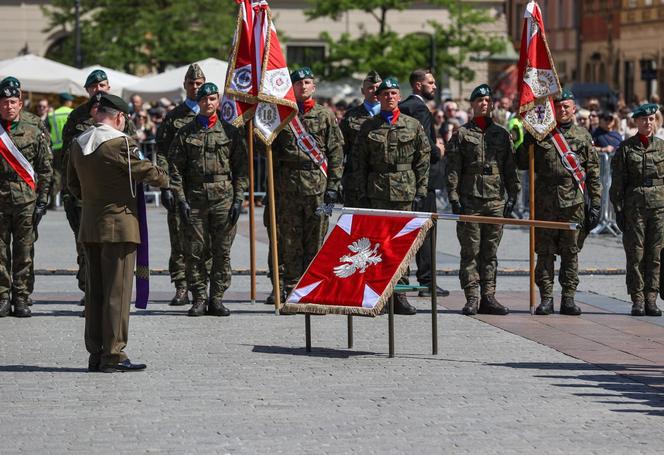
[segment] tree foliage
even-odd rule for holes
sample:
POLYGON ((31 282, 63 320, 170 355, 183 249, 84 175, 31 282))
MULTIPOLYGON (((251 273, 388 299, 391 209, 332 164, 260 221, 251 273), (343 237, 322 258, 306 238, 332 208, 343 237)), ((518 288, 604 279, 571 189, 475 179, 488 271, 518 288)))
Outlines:
POLYGON ((381 75, 392 75, 405 79, 414 68, 430 66, 431 36, 435 41, 435 74, 441 74, 441 69, 456 80, 471 81, 474 77, 474 73, 467 63, 471 57, 484 57, 505 50, 504 38, 487 34, 481 28, 495 21, 487 10, 475 8, 463 2, 454 0, 428 0, 433 5, 448 11, 450 20, 446 25, 436 21, 423 18, 423 22, 430 26, 432 32, 400 35, 390 28, 391 13, 409 8, 414 1, 408 0, 312 0, 311 8, 305 12, 309 20, 326 17, 339 21, 346 12, 361 11, 369 14, 377 21, 378 33, 370 33, 362 26, 358 38, 346 33, 336 40, 327 32, 320 33, 321 39, 326 42, 329 51, 325 60, 316 64, 314 69, 332 79, 348 77, 355 73, 362 73, 375 68, 381 75))
MULTIPOLYGON (((98 64, 135 74, 137 70, 162 71, 169 65, 181 65, 208 57, 227 58, 235 28, 237 6, 234 0, 81 0, 81 46, 83 57, 83 65, 98 64)), ((74 32, 75 12, 73 0, 52 0, 50 5, 43 8, 49 19, 49 32, 65 31, 63 39, 49 51, 47 56, 67 64, 74 64, 75 42, 74 32)))

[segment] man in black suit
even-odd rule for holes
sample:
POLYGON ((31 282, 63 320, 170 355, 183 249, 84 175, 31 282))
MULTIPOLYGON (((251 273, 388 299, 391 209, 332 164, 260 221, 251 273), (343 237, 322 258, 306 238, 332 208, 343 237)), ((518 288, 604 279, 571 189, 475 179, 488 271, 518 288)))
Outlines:
MULTIPOLYGON (((399 104, 400 111, 418 120, 422 125, 429 139, 431 150, 430 167, 428 189, 426 198, 422 201, 416 209, 423 212, 437 212, 435 188, 442 188, 442 180, 444 173, 442 158, 443 154, 437 140, 434 125, 434 120, 426 102, 434 99, 436 91, 436 82, 430 70, 418 69, 411 73, 409 80, 412 90, 412 94, 399 104)), ((422 286, 428 286, 430 290, 418 292, 420 297, 427 297, 431 295, 432 268, 429 236, 416 255, 418 283, 422 286)), ((450 291, 437 287, 437 296, 448 296, 450 291)))

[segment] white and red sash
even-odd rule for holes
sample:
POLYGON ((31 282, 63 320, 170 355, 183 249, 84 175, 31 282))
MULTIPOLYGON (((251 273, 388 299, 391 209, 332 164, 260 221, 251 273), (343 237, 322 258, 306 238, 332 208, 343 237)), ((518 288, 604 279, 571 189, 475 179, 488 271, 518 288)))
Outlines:
POLYGON ((326 157, 323 152, 319 149, 313 136, 307 132, 299 116, 295 116, 291 121, 289 125, 295 136, 297 145, 315 164, 319 166, 326 178, 327 176, 327 169, 328 165, 326 157))
POLYGON ((559 128, 556 128, 550 133, 555 147, 559 154, 563 166, 573 177, 578 187, 582 193, 585 193, 585 184, 586 174, 580 165, 577 154, 573 151, 561 132, 559 128))
POLYGON ((26 183, 34 190, 36 185, 34 169, 30 163, 20 151, 11 139, 8 133, 0 123, 0 154, 26 183))

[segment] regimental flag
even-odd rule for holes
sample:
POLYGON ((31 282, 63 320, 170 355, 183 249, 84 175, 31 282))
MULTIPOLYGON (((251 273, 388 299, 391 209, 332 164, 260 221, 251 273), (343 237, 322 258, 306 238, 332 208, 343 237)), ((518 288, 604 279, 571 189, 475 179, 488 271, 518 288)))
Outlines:
POLYGON ((522 31, 518 82, 520 86, 519 112, 523 119, 524 127, 538 140, 542 140, 556 127, 556 123, 553 102, 553 96, 562 91, 546 39, 544 26, 540 8, 534 0, 527 4, 524 16, 524 22, 522 31))
POLYGON ((373 316, 379 315, 401 276, 405 273, 412 259, 425 239, 426 234, 433 222, 430 215, 380 211, 375 214, 359 213, 355 214, 345 213, 339 219, 337 224, 287 300, 283 311, 324 314, 328 313, 373 316))
POLYGON ((297 107, 287 66, 272 19, 267 0, 236 0, 239 5, 238 21, 229 64, 224 95, 221 107, 222 119, 236 126, 240 126, 253 117, 256 134, 264 143, 269 145, 280 131, 286 126, 297 113, 297 107))

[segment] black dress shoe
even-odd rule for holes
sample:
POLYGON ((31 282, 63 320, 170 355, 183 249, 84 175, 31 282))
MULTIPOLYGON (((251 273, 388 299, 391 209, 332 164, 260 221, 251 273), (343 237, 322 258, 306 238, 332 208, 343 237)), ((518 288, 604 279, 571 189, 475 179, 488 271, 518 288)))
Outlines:
POLYGON ((577 316, 582 314, 582 310, 576 305, 573 297, 562 297, 560 310, 560 314, 567 315, 577 316))
POLYGON ((645 309, 645 315, 650 316, 654 316, 658 317, 662 315, 662 312, 658 307, 655 302, 647 302, 646 301, 644 311, 645 309))
POLYGON ((496 299, 494 295, 486 295, 481 297, 479 308, 477 312, 480 314, 501 315, 506 315, 509 313, 509 309, 499 303, 496 299))
POLYGON ((79 306, 85 306, 85 297, 84 297, 80 299, 79 302, 79 306))
MULTIPOLYGON (((271 305, 274 306, 275 304, 275 299, 274 288, 266 299, 264 303, 267 305, 271 305)), ((287 298, 287 292, 281 288, 282 289, 281 294, 281 303, 284 304, 287 298)))
POLYGON ((16 317, 23 318, 31 317, 31 311, 26 300, 24 299, 17 299, 14 303, 14 310, 12 314, 16 317))
POLYGON ((99 372, 101 371, 100 364, 100 359, 95 357, 90 356, 88 364, 88 372, 99 372))
POLYGON ((11 311, 11 306, 10 302, 8 298, 1 298, 0 301, 0 317, 5 317, 9 315, 11 311))
MULTIPOLYGON (((436 289, 437 290, 437 294, 435 295, 442 297, 446 297, 450 295, 449 291, 437 286, 436 289)), ((425 290, 420 290, 418 293, 418 297, 431 297, 431 292, 430 288, 425 290)))
POLYGON ((231 312, 227 307, 225 307, 220 299, 210 299, 207 307, 206 314, 214 316, 230 316, 231 312))
POLYGON ((101 367, 100 371, 105 373, 126 372, 140 371, 146 369, 146 364, 132 363, 128 358, 122 362, 116 364, 108 365, 101 367))
POLYGON ((206 310, 206 300, 204 299, 196 299, 190 309, 188 311, 188 316, 196 317, 197 316, 202 316, 205 314, 206 310))
POLYGON ((415 307, 410 304, 407 299, 405 294, 401 293, 394 293, 394 313, 401 315, 415 315, 417 311, 415 307))
POLYGON ((544 298, 541 302, 536 309, 535 314, 538 315, 550 315, 554 313, 553 299, 554 298, 550 297, 548 298, 544 298))
POLYGON ((33 301, 31 297, 29 297, 25 300, 27 301, 27 305, 29 306, 33 306, 33 301))
POLYGON ((469 316, 476 315, 478 311, 478 298, 474 296, 469 296, 471 297, 467 297, 467 301, 465 305, 462 310, 462 314, 469 316))
POLYGON ((633 303, 631 311, 631 316, 645 316, 645 310, 644 301, 640 300, 638 300, 634 302, 633 303))
POLYGON ((188 292, 186 288, 177 288, 174 296, 168 305, 173 306, 183 306, 189 304, 188 292))

